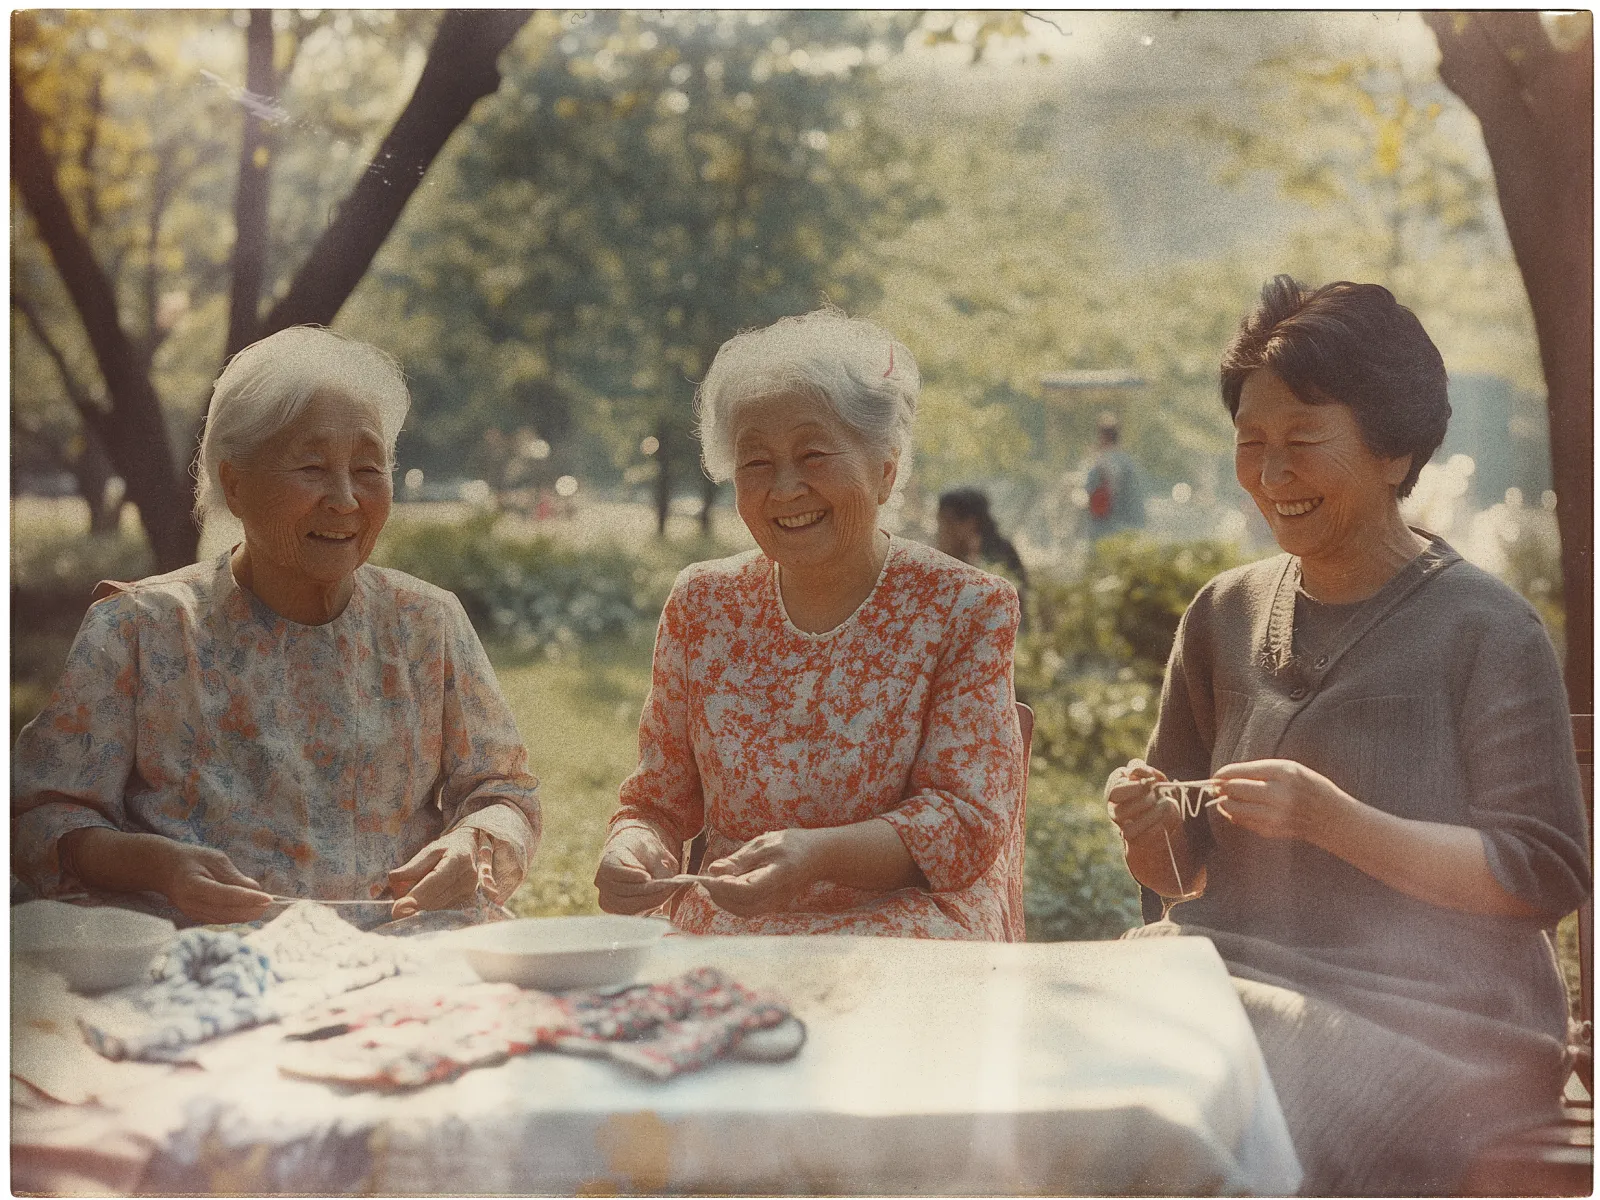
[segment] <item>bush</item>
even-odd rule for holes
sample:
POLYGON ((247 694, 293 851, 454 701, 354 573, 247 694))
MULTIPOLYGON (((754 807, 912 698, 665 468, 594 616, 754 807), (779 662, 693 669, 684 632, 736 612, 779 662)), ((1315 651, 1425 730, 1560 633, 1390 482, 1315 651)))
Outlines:
POLYGON ((1239 560, 1231 545, 1208 542, 1171 545, 1131 533, 1103 540, 1093 548, 1082 576, 1071 580, 1039 578, 1032 590, 1033 630, 1019 640, 1016 658, 1017 693, 1035 709, 1034 763, 1027 834, 1026 914, 1029 940, 1078 940, 1115 937, 1140 921, 1139 890, 1123 863, 1120 841, 1100 802, 1104 780, 1113 768, 1142 753, 1157 714, 1165 665, 1181 615, 1200 587, 1239 560))
POLYGON ((1040 579, 1032 590, 1033 631, 1019 639, 1016 657, 1017 692, 1036 711, 1035 757, 1098 784, 1111 769, 1141 752, 1155 719, 1166 661, 1179 620, 1192 597, 1211 577, 1241 561, 1231 544, 1211 542, 1164 544, 1140 535, 1126 533, 1095 544, 1082 577, 1072 580, 1040 579))
POLYGON ((43 501, 33 498, 13 498, 12 509, 11 582, 13 591, 43 597, 81 598, 80 617, 95 584, 102 579, 136 580, 154 572, 154 560, 131 507, 125 510, 122 528, 118 532, 94 535, 87 533, 87 507, 62 501, 43 501))
POLYGON ((542 536, 523 540, 496 532, 496 516, 486 513, 457 522, 411 522, 393 525, 384 533, 372 561, 402 570, 455 593, 482 637, 494 639, 519 650, 559 653, 561 649, 615 638, 647 637, 652 633, 673 578, 691 554, 707 550, 697 543, 656 547, 640 555, 614 547, 573 547, 542 536))
POLYGON ((1027 935, 1029 941, 1098 940, 1115 938, 1141 921, 1139 890, 1123 862, 1120 841, 1100 802, 1100 788, 1089 789, 1084 781, 1039 772, 1030 783, 1030 804, 1027 818, 1025 900, 1027 935))

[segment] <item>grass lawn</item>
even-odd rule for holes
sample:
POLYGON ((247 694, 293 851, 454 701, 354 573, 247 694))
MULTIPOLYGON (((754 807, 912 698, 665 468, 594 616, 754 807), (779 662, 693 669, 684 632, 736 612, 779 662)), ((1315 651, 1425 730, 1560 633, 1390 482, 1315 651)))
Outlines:
POLYGON ((590 647, 555 660, 514 655, 491 645, 489 649, 500 683, 528 748, 531 769, 540 779, 544 832, 528 878, 509 903, 512 910, 526 916, 599 912, 592 880, 609 818, 616 806, 619 785, 635 766, 637 723, 649 683, 650 647, 622 642, 590 647))

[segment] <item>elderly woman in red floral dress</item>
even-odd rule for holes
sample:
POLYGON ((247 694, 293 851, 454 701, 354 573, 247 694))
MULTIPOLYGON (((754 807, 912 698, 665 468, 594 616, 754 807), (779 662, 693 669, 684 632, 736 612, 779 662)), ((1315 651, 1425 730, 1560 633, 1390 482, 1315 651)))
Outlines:
POLYGON ((879 528, 879 516, 905 463, 919 379, 910 351, 875 326, 826 309, 741 335, 722 346, 698 393, 705 461, 712 478, 734 480, 738 510, 758 549, 684 570, 672 590, 657 633, 651 689, 640 725, 640 765, 625 783, 596 877, 602 908, 636 913, 664 905, 679 929, 705 933, 843 933, 1000 940, 1022 938, 1022 744, 1013 695, 1012 652, 1018 620, 1017 594, 1007 582, 879 528), (683 845, 704 828, 708 838, 706 879, 676 882, 683 845))

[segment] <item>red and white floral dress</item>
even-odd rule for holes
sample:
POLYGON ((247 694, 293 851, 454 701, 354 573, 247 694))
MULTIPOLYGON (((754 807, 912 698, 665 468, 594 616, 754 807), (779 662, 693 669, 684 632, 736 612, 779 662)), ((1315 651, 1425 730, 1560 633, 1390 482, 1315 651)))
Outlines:
POLYGON ((675 926, 690 933, 760 934, 827 933, 1021 941, 1023 845, 1022 744, 1013 691, 1013 650, 1019 615, 1016 593, 1007 582, 917 543, 893 538, 875 589, 840 627, 816 636, 796 629, 783 610, 774 563, 758 551, 689 567, 677 578, 657 631, 651 688, 640 723, 640 765, 623 784, 612 830, 645 823, 675 847, 708 826, 707 863, 762 833, 792 827, 834 827, 880 817, 892 823, 929 885, 879 894, 822 881, 797 896, 786 910, 746 919, 717 908, 702 887, 685 888, 668 907, 675 926))

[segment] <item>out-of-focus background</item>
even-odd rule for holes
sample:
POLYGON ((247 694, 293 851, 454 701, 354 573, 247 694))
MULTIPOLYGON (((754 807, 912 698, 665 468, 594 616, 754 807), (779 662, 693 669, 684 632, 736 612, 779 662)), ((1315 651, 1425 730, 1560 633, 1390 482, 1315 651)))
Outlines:
MULTIPOLYGON (((96 579, 137 577, 221 551, 236 531, 192 525, 190 462, 211 381, 230 352, 284 324, 317 320, 386 348, 408 371, 415 405, 399 445, 395 513, 375 556, 459 593, 489 649, 544 785, 548 833, 516 907, 529 914, 593 911, 592 869, 618 783, 630 769, 658 608, 678 567, 750 545, 728 499, 699 472, 691 409, 694 384, 726 336, 829 301, 882 322, 913 349, 925 375, 913 471, 889 521, 904 536, 932 540, 936 496, 950 486, 982 487, 1034 580, 1016 678, 1039 717, 1029 815, 1028 917, 1033 938, 1112 936, 1137 920, 1137 901, 1098 798, 1105 771, 1143 748, 1178 613, 1215 570, 1274 549, 1231 471, 1231 429, 1216 393, 1218 352, 1271 274, 1382 282, 1418 313, 1448 362, 1455 419, 1407 511, 1532 599, 1557 642, 1588 627, 1565 629, 1561 545, 1593 542, 1570 510, 1589 506, 1587 470, 1551 462, 1550 414, 1571 419, 1570 356, 1512 250, 1570 233, 1526 192, 1560 193, 1509 156, 1486 62, 1509 64, 1503 95, 1571 97, 1571 61, 1592 62, 1591 14, 1435 19, 1400 13, 486 12, 19 12, 13 15, 11 718, 13 733, 44 704, 96 579), (1138 510, 1114 533, 1091 516, 1088 477, 1105 414, 1119 422, 1138 510)), ((1552 147, 1583 133, 1546 105, 1552 147)))

